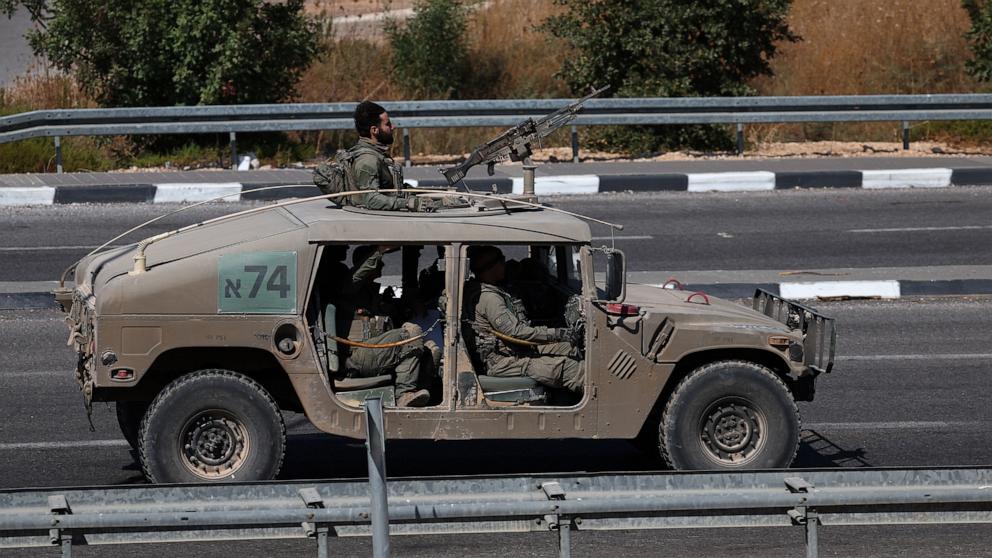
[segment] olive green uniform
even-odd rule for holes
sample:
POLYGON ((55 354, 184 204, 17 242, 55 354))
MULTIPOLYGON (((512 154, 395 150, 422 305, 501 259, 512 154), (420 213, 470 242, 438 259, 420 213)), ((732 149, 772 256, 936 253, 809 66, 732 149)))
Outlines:
MULTIPOLYGON (((386 323, 381 317, 375 315, 380 309, 380 297, 377 284, 373 278, 380 265, 382 254, 376 250, 351 273, 351 277, 339 282, 336 292, 336 327, 339 335, 346 334, 349 339, 374 344, 387 344, 419 336, 423 331, 415 324, 404 323, 402 327, 382 332, 386 323)), ((346 347, 345 369, 347 377, 371 377, 395 371, 395 392, 396 396, 419 389, 421 358, 424 350, 423 341, 419 339, 400 346, 384 348, 346 347)))
POLYGON ((352 162, 356 180, 356 185, 359 190, 369 190, 367 194, 355 197, 353 203, 358 206, 374 210, 404 210, 408 208, 407 199, 394 193, 386 193, 382 190, 393 190, 402 188, 403 184, 402 168, 388 155, 388 146, 378 144, 363 136, 351 150, 355 157, 352 162))
POLYGON ((465 317, 470 326, 470 331, 466 333, 466 341, 470 349, 478 358, 486 374, 492 376, 529 376, 542 385, 558 388, 563 387, 577 393, 583 392, 584 374, 580 361, 572 357, 575 351, 570 342, 564 341, 566 334, 563 330, 541 326, 531 326, 525 312, 522 302, 497 286, 477 281, 471 281, 466 284, 465 317), (497 337, 494 332, 520 340, 541 343, 535 347, 506 341, 497 337))

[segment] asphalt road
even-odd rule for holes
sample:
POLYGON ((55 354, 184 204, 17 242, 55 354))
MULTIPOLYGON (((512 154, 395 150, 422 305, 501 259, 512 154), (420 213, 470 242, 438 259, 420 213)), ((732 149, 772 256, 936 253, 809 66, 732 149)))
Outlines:
MULTIPOLYGON (((957 187, 952 189, 883 191, 859 190, 822 190, 700 194, 696 193, 626 194, 563 197, 551 200, 558 207, 626 225, 623 231, 616 233, 616 245, 626 251, 629 271, 668 271, 903 267, 992 264, 992 187, 957 187)), ((0 281, 56 280, 63 269, 91 249, 133 226, 177 207, 156 205, 69 205, 42 207, 0 207, 0 281)), ((199 207, 159 221, 128 239, 134 240, 250 206, 244 202, 210 207, 199 207)), ((609 243, 610 233, 605 226, 593 225, 597 243, 609 243)))
MULTIPOLYGON (((737 194, 626 194, 557 198, 555 206, 627 225, 616 241, 627 253, 631 271, 665 270, 859 268, 992 264, 992 188, 957 188, 940 190, 867 191, 859 190, 786 191, 737 194)), ((820 381, 816 402, 800 404, 804 435, 795 468, 992 465, 989 361, 992 357, 992 297, 822 303, 816 306, 839 321, 837 371, 820 381)), ((55 310, 0 311, 0 488, 73 485, 118 485, 144 482, 133 456, 119 435, 111 406, 96 404, 91 432, 73 376, 74 356, 65 345, 66 330, 55 310)), ((622 441, 444 442, 396 442, 388 443, 390 476, 509 474, 533 472, 653 470, 660 464, 622 441)), ((124 205, 0 208, 0 281, 51 280, 76 258, 113 235, 174 207, 124 205)), ((579 532, 573 536, 573 556, 802 556, 803 531, 795 529, 579 532)), ((992 530, 981 525, 877 528, 823 527, 820 535, 822 556, 988 556, 992 530)), ((282 479, 365 476, 364 444, 320 434, 300 415, 289 415, 290 439, 282 479)), ((554 536, 540 534, 393 537, 393 551, 396 556, 556 556, 554 536)), ((251 556, 297 556, 315 553, 311 540, 74 549, 75 556, 251 556)), ((155 224, 134 239, 251 206, 232 204, 209 208, 197 208, 155 224)), ((333 554, 370 555, 368 539, 333 540, 333 554)), ((1 550, 0 557, 58 555, 54 549, 44 554, 36 550, 1 550)), ((608 231, 597 226, 593 234, 608 236, 608 231)))
MULTIPOLYGON (((886 466, 992 465, 992 451, 987 434, 992 426, 992 408, 987 404, 992 386, 987 364, 992 357, 992 298, 959 299, 947 298, 885 302, 857 301, 819 304, 822 311, 837 318, 840 329, 837 370, 820 381, 816 402, 800 404, 804 427, 796 468, 886 466)), ((118 432, 111 407, 99 403, 93 411, 94 432, 90 431, 72 373, 74 355, 64 345, 66 330, 56 310, 0 312, 0 403, 5 419, 0 425, 0 488, 71 485, 114 485, 144 482, 134 460, 118 432)), ((395 442, 386 445, 390 476, 505 474, 532 472, 653 470, 660 465, 622 441, 452 442, 395 442)), ((799 556, 803 533, 797 529, 772 530, 670 531, 577 533, 574 556, 628 555, 633 556, 799 556)), ((823 528, 820 550, 824 556, 986 556, 991 533, 988 526, 946 527, 873 529, 823 528)), ((288 416, 291 437, 282 479, 361 477, 366 470, 363 444, 316 433, 301 415, 288 416)), ((555 556, 555 540, 550 534, 413 537, 393 539, 397 556, 555 556)), ((314 549, 308 541, 277 541, 182 547, 184 555, 296 556, 314 549)), ((168 556, 178 547, 155 545, 115 549, 85 549, 79 556, 168 556)), ((333 552, 368 556, 369 540, 334 540, 333 552)), ((2 551, 3 556, 36 556, 38 552, 2 551)))

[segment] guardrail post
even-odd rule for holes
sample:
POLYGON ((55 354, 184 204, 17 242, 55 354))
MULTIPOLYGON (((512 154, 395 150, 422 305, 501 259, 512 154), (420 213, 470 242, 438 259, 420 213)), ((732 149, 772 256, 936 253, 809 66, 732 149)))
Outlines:
MULTIPOLYGON (((58 519, 53 519, 52 523, 53 527, 49 532, 51 544, 60 546, 62 558, 71 558, 72 550, 72 539, 71 534, 65 532, 60 528, 58 519)), ((48 497, 48 503, 50 511, 54 516, 67 515, 71 514, 71 510, 64 495, 53 495, 48 497)))
POLYGON ((577 127, 573 125, 571 128, 571 138, 572 158, 574 164, 580 162, 579 153, 579 139, 577 127))
POLYGON ((55 157, 56 167, 56 172, 61 175, 63 172, 62 153, 61 140, 60 136, 54 136, 55 157))
POLYGON ((903 150, 909 150, 910 146, 910 125, 909 121, 904 120, 902 123, 902 132, 903 150))
POLYGON ((740 157, 744 152, 744 127, 743 123, 736 123, 736 143, 737 153, 740 157))
POLYGON ((813 510, 807 509, 806 516, 806 538, 807 558, 818 558, 818 529, 817 529, 819 522, 818 514, 813 510))
POLYGON ((371 520, 373 536, 373 558, 388 558, 390 553, 388 505, 388 497, 386 485, 385 450, 385 437, 384 420, 381 397, 365 399, 366 440, 371 506, 371 520))
MULTIPOLYGON (((560 516, 555 514, 545 516, 549 529, 558 531, 558 540, 559 558, 570 558, 571 554, 571 526, 572 518, 565 516, 560 516)), ((561 501, 566 499, 566 495, 559 482, 555 481, 542 483, 539 487, 550 501, 561 501)))
MULTIPOLYGON (((818 515, 815 510, 809 508, 805 505, 789 510, 787 512, 794 525, 804 526, 805 530, 806 542, 807 558, 818 558, 818 536, 817 527, 819 523, 818 515)), ((794 494, 807 494, 816 487, 804 479, 799 477, 786 477, 784 482, 788 491, 794 494)), ((806 503, 806 498, 803 498, 803 502, 806 503)))
POLYGON ((404 162, 404 166, 408 168, 412 166, 411 153, 410 136, 409 129, 404 127, 402 130, 403 134, 403 144, 404 162))
POLYGON ((230 132, 229 137, 230 148, 231 156, 231 170, 237 170, 238 166, 237 155, 237 151, 236 132, 230 132))

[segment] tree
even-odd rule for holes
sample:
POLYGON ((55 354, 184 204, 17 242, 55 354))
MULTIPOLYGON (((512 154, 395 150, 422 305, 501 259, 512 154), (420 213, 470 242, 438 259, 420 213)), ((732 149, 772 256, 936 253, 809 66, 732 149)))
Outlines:
POLYGON ((0 0, 0 10, 9 16, 19 6, 26 8, 38 26, 27 35, 35 54, 46 57, 57 69, 72 73, 88 93, 104 106, 139 106, 252 103, 274 102, 292 97, 295 83, 317 53, 317 25, 303 13, 303 0, 271 2, 260 0, 39 0, 0 0))
POLYGON ((410 95, 421 97, 446 98, 456 97, 468 74, 468 48, 466 38, 467 10, 460 0, 417 0, 414 6, 414 14, 403 27, 392 21, 386 26, 392 52, 393 74, 410 95))
POLYGON ((992 4, 984 0, 963 0, 962 4, 971 19, 972 26, 965 36, 971 43, 971 49, 974 55, 973 59, 966 61, 965 68, 969 75, 982 82, 992 81, 992 4))
MULTIPOLYGON (((769 62, 776 52, 776 42, 799 40, 789 29, 785 18, 792 0, 712 0, 705 2, 687 2, 683 0, 554 0, 565 9, 563 14, 548 18, 542 27, 553 36, 565 41, 573 52, 566 60, 559 74, 576 94, 588 91, 589 87, 608 84, 613 95, 621 97, 644 96, 682 97, 711 96, 740 96, 754 94, 747 82, 756 76, 772 74, 769 62)), ((671 126, 607 131, 610 141, 632 150, 654 151, 661 147, 710 147, 730 142, 726 130, 709 127, 680 127, 671 126)))

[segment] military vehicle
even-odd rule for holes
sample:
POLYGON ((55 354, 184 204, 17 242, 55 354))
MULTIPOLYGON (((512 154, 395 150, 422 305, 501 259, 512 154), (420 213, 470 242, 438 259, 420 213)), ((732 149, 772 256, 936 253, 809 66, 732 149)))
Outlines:
POLYGON ((780 468, 790 466, 799 445, 800 419, 795 401, 813 400, 816 378, 833 367, 834 322, 808 308, 759 290, 750 307, 681 289, 677 282, 655 286, 627 283, 623 251, 594 246, 589 222, 558 210, 481 194, 434 213, 379 212, 312 199, 251 210, 86 257, 75 268, 75 285, 55 293, 68 313, 70 341, 79 355, 76 376, 88 402, 115 401, 121 430, 138 453, 145 473, 152 482, 243 481, 275 478, 282 464, 286 437, 282 411, 302 412, 322 432, 358 439, 364 438, 363 403, 368 397, 383 397, 388 439, 458 440, 473 439, 628 439, 648 446, 674 469, 780 468), (392 407, 392 375, 350 379, 337 356, 319 273, 333 253, 363 245, 402 247, 392 258, 401 260, 397 287, 423 289, 428 278, 443 287, 441 315, 442 354, 429 404, 421 409, 392 407), (463 295, 470 273, 466 256, 473 245, 499 245, 508 256, 539 262, 542 311, 531 316, 547 325, 564 326, 567 306, 583 325, 585 384, 581 397, 542 386, 527 377, 505 378, 480 374, 464 341, 463 295))

